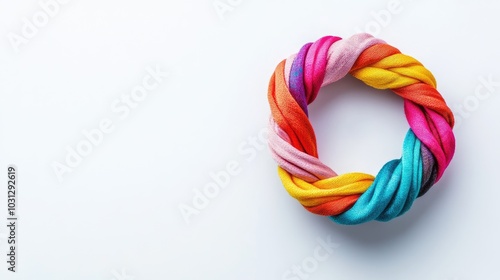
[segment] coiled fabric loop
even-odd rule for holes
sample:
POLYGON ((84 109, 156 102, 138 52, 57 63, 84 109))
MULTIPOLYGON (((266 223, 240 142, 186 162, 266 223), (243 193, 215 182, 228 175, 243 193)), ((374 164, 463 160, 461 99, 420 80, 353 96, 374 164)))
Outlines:
POLYGON ((453 114, 436 88, 435 77, 419 61, 402 53, 397 49, 368 34, 357 34, 347 39, 331 36, 321 38, 315 42, 306 44, 295 54, 279 63, 270 79, 268 97, 272 115, 269 121, 269 145, 271 153, 278 164, 278 173, 288 193, 297 200, 310 212, 330 217, 334 221, 341 224, 358 224, 373 220, 388 221, 408 211, 416 198, 426 193, 442 176, 453 156, 455 148, 455 139, 452 130, 454 123, 453 114), (404 110, 410 128, 404 140, 401 158, 388 161, 375 176, 362 173, 349 173, 339 175, 319 160, 314 130, 308 118, 308 105, 314 101, 321 87, 339 80, 349 73, 369 86, 379 89, 390 89, 404 99, 404 110))

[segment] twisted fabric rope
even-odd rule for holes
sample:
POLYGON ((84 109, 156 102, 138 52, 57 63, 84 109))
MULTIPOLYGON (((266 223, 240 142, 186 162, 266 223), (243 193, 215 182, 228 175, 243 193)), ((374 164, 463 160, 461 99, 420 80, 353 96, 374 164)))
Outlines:
POLYGON ((343 224, 358 224, 372 220, 387 221, 403 214, 409 209, 416 198, 424 194, 440 179, 453 156, 455 148, 455 141, 452 129, 454 122, 453 114, 436 88, 436 82, 432 74, 418 60, 403 54, 399 50, 368 34, 359 34, 343 40, 339 37, 327 36, 303 46, 298 53, 279 63, 270 81, 268 96, 272 114, 269 123, 269 146, 272 154, 279 166, 278 173, 288 193, 312 213, 328 216, 335 222, 343 224), (314 101, 321 87, 339 80, 349 73, 370 86, 379 89, 390 89, 404 99, 404 109, 410 128, 404 140, 402 156, 385 164, 376 176, 362 173, 350 173, 339 175, 319 160, 314 130, 308 118, 308 105, 314 101))

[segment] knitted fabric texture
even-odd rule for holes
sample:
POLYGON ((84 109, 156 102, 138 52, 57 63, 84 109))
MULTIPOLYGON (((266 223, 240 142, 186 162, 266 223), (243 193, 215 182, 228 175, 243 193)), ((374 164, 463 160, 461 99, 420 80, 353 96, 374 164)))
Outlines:
POLYGON ((323 37, 315 42, 304 45, 299 52, 278 64, 270 80, 268 97, 272 115, 269 122, 269 145, 272 155, 279 166, 278 173, 288 193, 302 204, 304 208, 313 213, 330 217, 334 221, 341 224, 358 224, 373 220, 388 221, 408 211, 416 198, 426 193, 432 185, 439 181, 453 156, 455 148, 455 139, 452 130, 454 123, 453 114, 436 88, 435 78, 419 61, 402 53, 397 49, 368 34, 358 34, 346 39, 330 36, 323 37), (314 130, 308 118, 308 105, 314 101, 321 87, 339 80, 348 73, 372 87, 379 89, 390 89, 404 99, 404 111, 410 127, 404 140, 401 158, 389 161, 381 169, 376 177, 362 173, 350 173, 339 175, 319 160, 314 130))

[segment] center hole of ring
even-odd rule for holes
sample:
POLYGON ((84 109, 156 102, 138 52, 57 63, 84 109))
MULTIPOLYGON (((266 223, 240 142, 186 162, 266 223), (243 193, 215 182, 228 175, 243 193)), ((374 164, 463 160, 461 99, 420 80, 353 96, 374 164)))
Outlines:
POLYGON ((393 159, 397 159, 401 157, 403 141, 409 127, 404 114, 403 99, 391 91, 371 88, 352 76, 348 75, 342 79, 321 89, 315 101, 308 108, 310 121, 315 130, 319 156, 320 160, 339 174, 354 172, 361 172, 371 174, 375 176, 385 163, 393 159))

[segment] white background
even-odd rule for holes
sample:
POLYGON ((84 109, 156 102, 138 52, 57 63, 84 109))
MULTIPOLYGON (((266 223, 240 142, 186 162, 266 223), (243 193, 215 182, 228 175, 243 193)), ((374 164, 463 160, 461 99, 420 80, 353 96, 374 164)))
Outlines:
MULTIPOLYGON (((500 5, 494 1, 403 1, 393 6, 391 1, 248 1, 85 1, 73 0, 59 6, 59 10, 18 46, 10 41, 14 33, 21 37, 24 25, 43 10, 38 1, 1 1, 0 8, 0 171, 4 180, 0 189, 0 279, 100 279, 105 280, 194 279, 500 279, 498 268, 500 192, 497 178, 500 153, 498 148, 500 87, 482 88, 481 78, 500 82, 498 20, 500 5), (286 193, 276 173, 276 166, 258 135, 268 121, 267 84, 275 66, 306 43, 327 35, 348 36, 366 30, 419 60, 436 75, 439 90, 462 123, 456 128, 457 154, 440 182, 415 204, 407 214, 388 223, 372 222, 357 226, 341 226, 306 211, 286 193), (6 180, 8 164, 18 166, 18 230, 17 273, 7 272, 6 180), (96 129, 104 118, 112 121, 114 129, 60 181, 53 169, 54 162, 65 164, 67 150, 86 140, 81 131, 96 129), (188 224, 178 208, 182 205, 192 206, 195 193, 214 180, 209 175, 226 169, 226 164, 237 162, 239 173, 200 211, 188 217, 188 224), (141 84, 149 66, 170 72, 125 118, 112 109, 112 104, 141 84), (321 243, 317 239, 333 241, 337 246, 322 260, 316 260, 314 252, 321 243), (301 267, 301 276, 286 273, 294 266, 301 267), (215 9, 214 4, 226 4, 227 11, 215 9), (482 99, 474 95, 478 88, 482 99)), ((390 92, 371 89, 350 76, 321 90, 318 98, 310 107, 310 118, 316 130, 321 159, 339 173, 359 171, 375 174, 386 161, 400 156, 403 138, 408 126, 404 118, 401 99, 390 92)))

